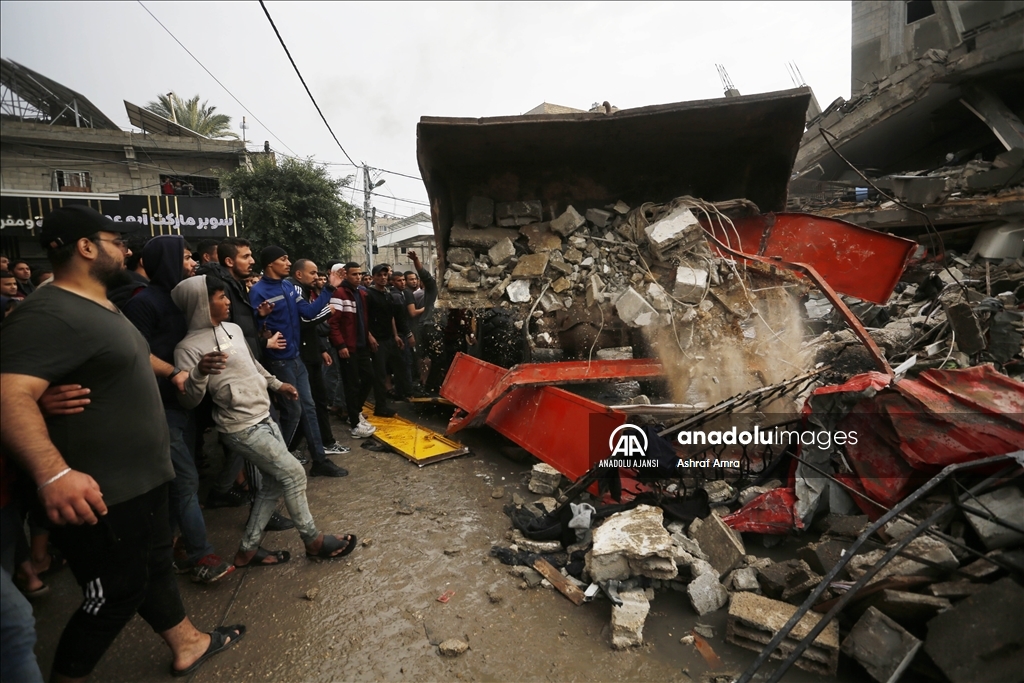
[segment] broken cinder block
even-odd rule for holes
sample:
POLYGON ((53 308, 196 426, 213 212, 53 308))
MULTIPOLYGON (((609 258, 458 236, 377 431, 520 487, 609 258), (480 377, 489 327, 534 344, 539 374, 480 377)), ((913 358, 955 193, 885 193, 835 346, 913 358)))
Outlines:
POLYGON ((551 221, 550 228, 553 232, 564 237, 569 235, 584 225, 585 219, 570 204, 564 213, 551 221))
POLYGON ((531 471, 531 478, 528 486, 530 491, 542 495, 549 495, 555 492, 561 482, 561 473, 553 467, 545 463, 539 463, 534 465, 531 471))
MULTIPOLYGON (((747 592, 733 594, 729 608, 726 632, 726 641, 760 653, 797 610, 795 606, 747 592)), ((832 620, 797 660, 796 666, 815 673, 834 676, 838 665, 839 639, 839 624, 832 620)), ((815 626, 822 617, 818 614, 809 611, 800 620, 778 647, 771 655, 771 659, 784 660, 794 648, 815 626)))
POLYGON ((667 251, 677 246, 686 248, 703 239, 703 231, 697 219, 688 208, 680 208, 658 221, 643 229, 648 239, 651 251, 657 258, 664 260, 667 251))
POLYGON ((650 604, 643 590, 634 589, 617 593, 623 605, 613 605, 611 618, 612 634, 612 646, 616 649, 622 649, 643 645, 643 626, 650 609, 650 604))
POLYGON ((698 576, 687 585, 686 593, 694 610, 701 616, 719 609, 725 606, 729 599, 729 593, 719 580, 715 573, 705 573, 698 576))
POLYGON ((549 258, 547 253, 540 253, 526 255, 520 258, 511 275, 514 280, 527 280, 543 277, 548 265, 549 258))
POLYGON ((877 681, 884 683, 897 680, 913 659, 922 643, 894 621, 873 607, 869 607, 853 628, 842 644, 843 653, 855 659, 877 681))
POLYGON ((520 226, 540 222, 542 218, 542 203, 537 200, 496 203, 495 208, 495 217, 499 226, 505 227, 520 226))
POLYGON ((767 596, 785 601, 812 589, 821 582, 822 577, 811 570, 807 563, 802 560, 793 559, 788 561, 774 563, 758 571, 758 578, 763 591, 767 596))
POLYGON ((686 266, 678 266, 673 291, 673 297, 687 303, 696 303, 701 300, 707 287, 708 279, 708 271, 701 269, 697 269, 686 266))
POLYGON ((586 570, 594 582, 601 582, 611 579, 625 580, 631 576, 641 575, 659 579, 674 579, 679 573, 674 561, 673 542, 663 525, 663 514, 660 508, 640 504, 634 509, 614 514, 593 531, 593 544, 586 556, 586 570), (665 559, 666 563, 655 563, 648 560, 655 557, 665 559))
POLYGON ((585 216, 586 220, 599 228, 606 228, 610 222, 612 217, 612 213, 601 209, 591 208, 586 211, 585 216))
POLYGON ((631 327, 646 327, 658 321, 660 315, 645 298, 629 286, 616 301, 616 311, 620 319, 631 327))
POLYGON ((742 539, 738 533, 729 527, 716 515, 711 515, 704 519, 701 525, 695 530, 691 528, 691 537, 695 540, 710 563, 718 573, 720 578, 739 565, 746 553, 742 539))
POLYGON ((502 266, 508 262, 516 253, 512 240, 507 237, 504 237, 488 250, 488 256, 491 262, 495 266, 502 266))

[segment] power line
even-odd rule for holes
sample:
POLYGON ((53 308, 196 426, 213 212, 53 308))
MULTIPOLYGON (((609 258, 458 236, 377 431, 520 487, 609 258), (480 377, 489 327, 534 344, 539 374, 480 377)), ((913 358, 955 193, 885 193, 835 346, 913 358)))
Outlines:
POLYGON ((317 103, 289 51, 269 12, 264 3, 263 0, 259 0, 261 6, 292 65, 313 104, 331 135, 336 143, 350 163, 356 164, 341 144, 331 127, 321 109, 317 103))
POLYGON ((405 203, 428 207, 431 205, 428 203, 415 200, 405 199, 396 197, 393 195, 387 195, 374 192, 371 191, 369 194, 379 197, 396 200, 405 203))
POLYGON ((235 101, 275 139, 293 154, 297 154, 285 143, 264 123, 250 110, 218 79, 212 73, 164 24, 143 4, 141 0, 137 0, 138 4, 173 38, 186 53, 210 75, 235 101))
POLYGON ((416 180, 423 181, 420 177, 402 173, 380 168, 373 169, 376 170, 393 175, 399 176, 416 180))

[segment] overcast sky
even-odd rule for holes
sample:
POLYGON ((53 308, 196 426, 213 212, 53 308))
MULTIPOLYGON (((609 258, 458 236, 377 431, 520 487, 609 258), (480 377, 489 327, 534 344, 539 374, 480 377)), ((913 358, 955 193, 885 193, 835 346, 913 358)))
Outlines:
MULTIPOLYGON (((794 87, 785 65, 795 61, 823 107, 838 97, 850 97, 851 2, 497 3, 307 3, 270 1, 266 4, 312 92, 342 144, 356 162, 416 176, 415 127, 421 115, 475 117, 520 114, 545 101, 582 109, 605 100, 620 108, 720 97, 724 93, 714 64, 724 64, 735 86, 745 95, 794 87)), ((127 2, 5 2, 0 3, 0 53, 83 94, 123 128, 130 128, 122 100, 142 105, 171 90, 186 99, 198 94, 230 117, 237 133, 244 114, 250 127, 245 136, 259 148, 266 139, 276 151, 334 163, 347 163, 307 97, 258 2, 145 2, 145 6, 253 113, 248 113, 169 36, 139 3, 127 2)), ((421 202, 427 198, 421 182, 388 174, 380 192, 421 202)), ((424 207, 377 196, 378 211, 408 216, 424 207)), ((338 164, 331 172, 346 176, 354 169, 338 164)))

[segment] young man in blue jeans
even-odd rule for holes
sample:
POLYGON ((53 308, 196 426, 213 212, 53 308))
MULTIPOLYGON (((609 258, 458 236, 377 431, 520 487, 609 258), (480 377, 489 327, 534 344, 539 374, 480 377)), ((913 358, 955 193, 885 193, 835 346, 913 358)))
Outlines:
POLYGON ((208 274, 183 281, 172 292, 173 301, 186 312, 190 331, 175 350, 175 361, 189 372, 182 403, 187 406, 197 405, 208 391, 214 400, 214 420, 227 445, 262 470, 263 480, 234 563, 237 567, 277 565, 291 559, 287 551, 267 551, 259 546, 265 528, 281 495, 310 557, 329 559, 349 554, 356 547, 355 535, 330 535, 318 531, 310 513, 306 496, 306 476, 302 467, 289 451, 280 429, 271 419, 268 389, 295 403, 300 396, 296 388, 272 375, 255 360, 238 326, 227 321, 230 314, 230 301, 224 293, 225 283, 208 274), (212 365, 199 362, 215 354, 215 361, 212 365))
POLYGON ((277 246, 269 246, 261 251, 260 261, 265 273, 249 292, 251 306, 256 312, 260 328, 269 333, 280 332, 287 344, 284 349, 266 349, 264 365, 276 378, 295 387, 298 393, 298 402, 283 401, 278 404, 281 414, 281 429, 286 443, 290 443, 297 429, 301 426, 313 461, 309 476, 345 477, 349 472, 326 459, 306 367, 299 355, 301 340, 300 316, 313 321, 329 303, 332 293, 341 283, 341 276, 335 272, 330 273, 329 282, 313 302, 305 301, 296 286, 285 280, 291 272, 291 263, 285 250, 277 246))

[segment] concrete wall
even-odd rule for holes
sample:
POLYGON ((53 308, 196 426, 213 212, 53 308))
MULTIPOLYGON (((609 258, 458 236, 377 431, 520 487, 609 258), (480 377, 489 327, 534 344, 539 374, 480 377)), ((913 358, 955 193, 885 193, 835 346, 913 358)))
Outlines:
POLYGON ((995 1, 991 0, 935 0, 931 3, 934 14, 907 24, 907 2, 882 0, 853 0, 852 8, 851 92, 855 95, 867 85, 883 79, 901 67, 921 57, 929 49, 949 50, 961 43, 963 37, 991 22, 1024 9, 1024 0, 995 1))

